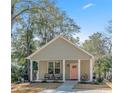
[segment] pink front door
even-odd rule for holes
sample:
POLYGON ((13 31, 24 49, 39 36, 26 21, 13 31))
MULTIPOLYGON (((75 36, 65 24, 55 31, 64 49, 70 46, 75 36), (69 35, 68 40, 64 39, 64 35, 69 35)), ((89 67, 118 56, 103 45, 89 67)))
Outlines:
POLYGON ((77 64, 73 64, 75 63, 71 64, 70 65, 70 79, 77 79, 77 72, 78 74, 77 70, 78 72, 77 64))

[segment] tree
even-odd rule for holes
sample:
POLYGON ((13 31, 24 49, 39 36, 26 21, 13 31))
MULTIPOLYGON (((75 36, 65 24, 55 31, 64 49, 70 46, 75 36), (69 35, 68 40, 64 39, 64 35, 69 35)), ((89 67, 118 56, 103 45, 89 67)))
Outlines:
POLYGON ((94 55, 96 59, 102 56, 103 55, 105 55, 106 51, 106 47, 107 47, 105 43, 106 43, 105 40, 105 39, 102 34, 102 33, 97 32, 97 33, 92 34, 94 35, 89 36, 89 40, 86 40, 82 45, 83 48, 88 51, 94 55))
POLYGON ((106 59, 108 61, 105 63, 109 63, 106 65, 109 69, 107 69, 107 72, 108 76, 106 76, 106 73, 105 76, 106 77, 111 81, 112 79, 112 21, 111 19, 108 23, 107 28, 106 26, 107 35, 106 36, 107 40, 106 41, 109 47, 108 48, 108 53, 109 57, 108 55, 106 59), (110 78, 108 78, 108 77, 109 77, 110 78))
POLYGON ((83 48, 94 55, 95 57, 96 62, 95 63, 94 71, 97 75, 99 79, 100 77, 100 79, 104 77, 107 71, 110 71, 107 69, 111 68, 111 61, 108 60, 108 54, 109 56, 108 51, 108 47, 109 47, 107 43, 109 43, 105 40, 107 40, 105 36, 101 33, 97 32, 97 33, 92 34, 94 35, 89 36, 89 39, 85 41, 82 45, 82 49, 83 48))
POLYGON ((13 22, 14 23, 20 19, 24 17, 22 16, 29 11, 39 10, 37 9, 39 9, 38 4, 39 6, 41 2, 42 3, 43 0, 35 0, 37 1, 31 0, 12 0, 11 3, 11 21, 13 26, 13 22))
POLYGON ((106 34, 106 40, 107 38, 106 42, 108 42, 108 47, 109 45, 108 49, 110 54, 112 53, 112 21, 111 19, 108 23, 107 27, 106 28, 107 33, 106 34))
POLYGON ((109 73, 111 73, 112 68, 111 70, 112 66, 112 59, 111 55, 105 55, 100 58, 96 60, 95 69, 96 74, 97 73, 99 78, 105 78, 105 79, 109 78, 110 80, 109 76, 112 74, 109 75, 109 73))
MULTIPOLYGON (((14 60, 14 62, 16 61, 19 66, 21 66, 22 67, 18 69, 22 69, 21 71, 25 72, 23 73, 28 73, 29 71, 29 61, 25 59, 28 56, 37 49, 37 48, 42 46, 48 42, 56 36, 60 34, 64 34, 70 40, 76 42, 79 40, 72 37, 72 35, 73 35, 78 32, 79 32, 79 28, 74 21, 74 20, 67 16, 65 12, 61 11, 56 5, 54 1, 48 0, 12 0, 12 9, 11 13, 12 17, 12 35, 11 39, 12 45, 12 63, 14 60)), ((21 75, 23 74, 18 74, 21 75)), ((12 67, 13 69, 13 66, 12 67)))

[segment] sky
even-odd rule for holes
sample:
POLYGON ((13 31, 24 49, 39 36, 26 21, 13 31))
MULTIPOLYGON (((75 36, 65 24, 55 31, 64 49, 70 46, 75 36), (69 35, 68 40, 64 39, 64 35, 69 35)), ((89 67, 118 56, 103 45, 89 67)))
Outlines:
POLYGON ((105 31, 105 27, 107 26, 108 22, 108 21, 112 20, 112 0, 57 0, 57 5, 61 10, 66 11, 67 15, 74 19, 74 20, 76 23, 81 29, 80 28, 80 33, 76 34, 74 37, 78 36, 80 38, 80 42, 84 42, 84 41, 89 38, 87 37, 91 35, 95 32, 100 32, 104 33, 105 31))

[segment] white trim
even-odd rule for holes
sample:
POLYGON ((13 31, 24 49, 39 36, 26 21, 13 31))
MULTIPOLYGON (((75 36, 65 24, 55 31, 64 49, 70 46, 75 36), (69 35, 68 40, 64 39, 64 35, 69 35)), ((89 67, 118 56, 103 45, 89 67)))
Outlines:
POLYGON ((63 59, 63 82, 65 82, 65 59, 63 59))
POLYGON ((60 74, 61 72, 61 60, 53 60, 55 61, 51 60, 53 61, 48 61, 47 69, 47 73, 48 73, 49 63, 52 62, 53 62, 53 70, 54 68, 53 72, 55 75, 55 63, 58 62, 60 63, 60 74))
POLYGON ((80 59, 78 59, 78 80, 80 83, 80 59))
POLYGON ((92 83, 93 79, 93 64, 92 60, 94 59, 90 59, 90 80, 92 83))
POLYGON ((61 38, 66 41, 70 44, 74 46, 74 47, 87 54, 93 58, 94 58, 94 56, 88 52, 86 50, 82 49, 74 44, 70 41, 65 38, 61 35, 57 36, 57 37, 53 39, 42 47, 36 50, 35 52, 30 55, 31 56, 26 57, 26 59, 30 59, 32 57, 37 53, 45 48, 53 42, 59 38, 61 38))
POLYGON ((32 73, 33 75, 32 70, 33 72, 32 68, 33 66, 33 62, 34 61, 30 60, 30 80, 31 82, 33 80, 32 73))
POLYGON ((49 61, 47 61, 47 73, 48 73, 49 61))
POLYGON ((62 72, 62 68, 61 70, 62 66, 62 60, 60 60, 60 73, 62 72))
MULTIPOLYGON (((61 60, 62 61, 64 59, 49 59, 51 60, 45 59, 40 59, 41 63, 43 61, 48 61, 61 60)), ((77 61, 77 59, 69 59, 71 58, 65 60, 72 60, 77 61)), ((90 59, 87 59, 83 58, 85 59, 79 59, 81 60, 85 60, 83 61, 87 60, 86 61, 90 59)), ((35 59, 34 61, 36 61, 35 59)), ((37 61, 39 61, 38 59, 37 61)))
POLYGON ((55 75, 55 61, 53 61, 53 72, 55 75))

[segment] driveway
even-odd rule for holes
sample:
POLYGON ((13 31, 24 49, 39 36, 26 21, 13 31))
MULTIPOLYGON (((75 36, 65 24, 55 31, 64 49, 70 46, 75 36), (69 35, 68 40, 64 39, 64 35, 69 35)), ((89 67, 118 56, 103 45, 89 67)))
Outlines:
POLYGON ((112 91, 110 90, 85 90, 79 89, 81 90, 77 89, 79 90, 75 89, 73 89, 74 85, 77 84, 77 81, 67 81, 64 83, 59 87, 55 89, 50 89, 44 90, 40 92, 37 93, 112 93, 112 91))

